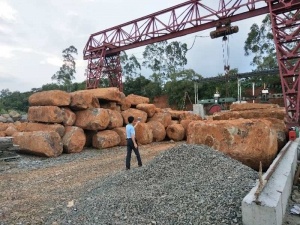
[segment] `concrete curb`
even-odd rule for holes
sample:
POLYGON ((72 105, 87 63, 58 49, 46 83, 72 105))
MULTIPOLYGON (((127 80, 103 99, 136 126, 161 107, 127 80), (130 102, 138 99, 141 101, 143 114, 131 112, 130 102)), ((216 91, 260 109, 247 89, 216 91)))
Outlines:
POLYGON ((297 150, 299 142, 299 137, 295 141, 289 142, 286 145, 283 149, 287 148, 285 154, 283 150, 280 152, 264 175, 262 177, 264 182, 268 179, 265 178, 269 177, 268 181, 265 185, 258 198, 256 203, 255 193, 258 188, 258 181, 256 186, 246 195, 242 202, 242 219, 244 225, 281 225, 283 221, 289 197, 291 193, 295 173, 297 164, 297 150))

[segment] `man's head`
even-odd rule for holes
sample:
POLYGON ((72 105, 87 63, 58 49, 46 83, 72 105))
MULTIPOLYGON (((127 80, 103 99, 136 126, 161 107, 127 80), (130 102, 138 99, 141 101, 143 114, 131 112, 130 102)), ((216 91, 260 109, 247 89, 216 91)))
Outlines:
POLYGON ((128 122, 131 123, 134 121, 134 117, 133 116, 129 116, 128 118, 128 122))

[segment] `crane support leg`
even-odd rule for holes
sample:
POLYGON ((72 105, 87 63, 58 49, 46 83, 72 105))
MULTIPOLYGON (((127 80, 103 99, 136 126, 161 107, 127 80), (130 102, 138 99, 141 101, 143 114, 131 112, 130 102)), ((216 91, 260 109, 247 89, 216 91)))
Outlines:
POLYGON ((284 94, 284 101, 286 112, 286 122, 288 127, 295 126, 299 126, 300 89, 300 80, 299 82, 300 74, 300 0, 294 0, 288 1, 282 0, 276 1, 272 0, 268 0, 268 4, 272 25, 272 29, 275 45, 281 81, 283 96, 284 94))

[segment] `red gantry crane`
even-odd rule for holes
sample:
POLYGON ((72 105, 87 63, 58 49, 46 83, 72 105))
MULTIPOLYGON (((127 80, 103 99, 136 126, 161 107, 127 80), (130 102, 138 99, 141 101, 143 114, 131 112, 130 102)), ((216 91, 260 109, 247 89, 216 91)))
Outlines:
POLYGON ((89 61, 86 72, 87 79, 86 84, 87 89, 97 88, 101 78, 107 77, 111 86, 117 87, 122 91, 122 77, 120 61, 120 52, 126 50, 182 36, 212 28, 217 28, 211 35, 212 38, 220 37, 237 32, 239 28, 230 26, 231 23, 268 13, 270 13, 275 46, 276 46, 277 57, 286 112, 286 121, 289 126, 299 126, 299 110, 300 90, 299 86, 300 64, 300 0, 219 0, 219 4, 218 9, 213 9, 199 0, 191 0, 132 21, 92 34, 91 34, 83 51, 84 59, 89 61))

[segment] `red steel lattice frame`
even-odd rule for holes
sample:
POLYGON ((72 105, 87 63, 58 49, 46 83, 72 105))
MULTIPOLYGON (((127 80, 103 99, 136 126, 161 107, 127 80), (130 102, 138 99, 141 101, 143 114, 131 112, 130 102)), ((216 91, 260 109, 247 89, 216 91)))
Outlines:
POLYGON ((219 0, 219 9, 215 10, 209 7, 198 0, 191 0, 186 2, 129 22, 92 34, 88 40, 83 52, 85 60, 88 60, 88 65, 86 73, 87 77, 87 88, 97 88, 101 78, 107 76, 111 85, 118 87, 122 90, 122 77, 119 56, 122 51, 149 44, 178 37, 216 27, 217 23, 224 22, 229 19, 233 22, 249 18, 268 13, 271 14, 272 25, 278 60, 288 123, 299 123, 299 60, 299 16, 300 0, 219 0), (296 14, 292 18, 288 18, 293 10, 296 14))
POLYGON ((299 125, 299 112, 300 88, 299 89, 300 68, 300 5, 299 1, 292 0, 288 1, 281 0, 279 1, 269 1, 268 2, 272 25, 272 28, 276 49, 277 58, 279 67, 282 89, 284 98, 284 102, 287 114, 287 125, 292 126, 299 125))

